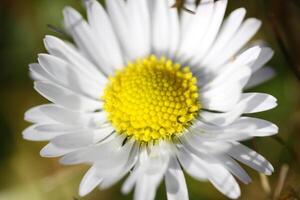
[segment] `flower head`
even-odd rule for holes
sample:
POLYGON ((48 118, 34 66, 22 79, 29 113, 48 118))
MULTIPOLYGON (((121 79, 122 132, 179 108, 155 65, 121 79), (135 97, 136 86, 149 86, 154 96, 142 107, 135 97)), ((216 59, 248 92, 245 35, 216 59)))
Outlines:
POLYGON ((260 27, 260 21, 252 18, 244 20, 246 10, 242 8, 235 10, 223 21, 228 0, 204 0, 195 8, 195 14, 183 12, 170 8, 175 2, 171 0, 106 0, 107 11, 95 0, 86 0, 85 4, 87 9, 88 23, 84 20, 78 12, 68 7, 64 9, 65 28, 75 42, 75 46, 53 36, 46 36, 44 43, 49 54, 39 54, 38 63, 30 65, 31 75, 35 82, 35 89, 52 103, 35 107, 26 112, 25 119, 34 124, 25 130, 23 134, 25 139, 37 141, 51 141, 40 151, 43 157, 61 157, 61 163, 70 165, 89 162, 92 166, 81 181, 79 195, 85 195, 97 187, 102 188, 109 187, 128 175, 121 192, 128 193, 135 187, 134 200, 154 199, 156 190, 160 183, 164 179, 169 200, 173 199, 184 200, 189 198, 183 171, 198 180, 208 180, 221 192, 230 198, 240 197, 240 188, 233 176, 248 184, 252 180, 236 161, 246 164, 261 173, 270 175, 274 169, 266 159, 240 142, 254 137, 270 136, 278 132, 277 126, 267 121, 245 115, 268 110, 276 106, 276 99, 268 94, 244 92, 249 88, 268 80, 273 76, 273 71, 263 65, 273 56, 273 51, 267 47, 255 46, 248 48, 244 47, 260 27))

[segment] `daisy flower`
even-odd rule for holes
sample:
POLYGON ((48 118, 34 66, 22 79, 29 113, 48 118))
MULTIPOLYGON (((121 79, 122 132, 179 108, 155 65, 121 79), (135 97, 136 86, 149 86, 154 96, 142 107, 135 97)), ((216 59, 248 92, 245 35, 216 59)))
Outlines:
POLYGON ((34 80, 34 88, 44 97, 52 103, 34 107, 26 112, 25 119, 33 124, 23 132, 24 139, 36 141, 50 141, 39 153, 44 157, 61 157, 60 162, 67 165, 86 163, 92 165, 80 183, 79 194, 84 196, 96 188, 106 189, 126 177, 121 190, 126 194, 134 190, 134 200, 150 200, 155 198, 156 189, 164 179, 168 200, 188 200, 188 194, 184 173, 200 181, 210 181, 221 193, 234 200, 240 196, 240 188, 235 178, 247 184, 252 180, 241 167, 240 162, 268 176, 273 172, 273 166, 263 157, 240 142, 255 137, 269 136, 278 133, 277 126, 267 121, 247 116, 249 114, 269 110, 277 105, 275 98, 267 94, 244 91, 269 79, 274 75, 271 68, 263 67, 274 53, 270 48, 259 45, 244 47, 258 30, 261 24, 259 20, 252 18, 244 20, 246 12, 243 7, 234 11, 223 21, 228 0, 202 0, 199 6, 193 8, 196 14, 184 13, 170 7, 175 3, 171 0, 106 0, 106 10, 95 0, 89 0, 84 3, 87 11, 87 21, 76 11, 68 6, 64 10, 64 27, 74 41, 74 45, 53 36, 46 36, 44 41, 48 54, 39 54, 37 63, 30 65, 31 76, 34 80))

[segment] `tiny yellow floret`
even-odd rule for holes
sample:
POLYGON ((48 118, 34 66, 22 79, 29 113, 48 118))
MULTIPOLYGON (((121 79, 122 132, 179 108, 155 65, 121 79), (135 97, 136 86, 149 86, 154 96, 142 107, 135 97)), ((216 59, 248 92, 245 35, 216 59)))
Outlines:
POLYGON ((104 109, 108 115, 108 119, 112 124, 118 133, 131 137, 140 142, 146 142, 155 141, 161 139, 170 139, 175 136, 181 135, 185 129, 196 117, 201 107, 198 100, 199 94, 198 95, 197 79, 192 73, 188 67, 182 68, 180 64, 171 62, 173 61, 162 56, 160 59, 153 55, 136 61, 129 64, 121 70, 116 72, 114 77, 110 77, 108 84, 106 86, 102 99, 104 103, 104 109))

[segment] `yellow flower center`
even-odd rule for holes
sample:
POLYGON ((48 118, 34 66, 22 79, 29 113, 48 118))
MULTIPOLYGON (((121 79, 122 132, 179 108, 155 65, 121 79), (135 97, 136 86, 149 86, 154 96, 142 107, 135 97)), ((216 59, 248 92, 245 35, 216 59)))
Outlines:
POLYGON ((110 77, 110 80, 106 87, 102 98, 104 102, 104 109, 108 115, 108 119, 112 124, 118 133, 124 134, 128 137, 132 137, 138 141, 145 142, 155 141, 161 139, 170 139, 175 136, 182 134, 186 127, 190 125, 192 120, 196 117, 201 107, 198 101, 198 94, 197 79, 193 75, 188 67, 182 68, 180 64, 176 64, 162 56, 159 60, 156 56, 152 56, 129 63, 122 71, 117 71, 114 77, 110 77))

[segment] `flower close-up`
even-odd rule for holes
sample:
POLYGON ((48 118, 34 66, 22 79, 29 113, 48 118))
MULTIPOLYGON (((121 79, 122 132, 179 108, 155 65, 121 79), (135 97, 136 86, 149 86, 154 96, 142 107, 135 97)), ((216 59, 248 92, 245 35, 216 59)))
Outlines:
POLYGON ((25 139, 35 141, 50 141, 39 153, 44 157, 61 157, 59 162, 65 165, 87 164, 91 166, 84 176, 79 187, 79 196, 85 196, 96 188, 106 189, 124 179, 121 190, 125 195, 134 190, 134 200, 151 200, 155 198, 157 188, 164 181, 168 200, 188 200, 189 196, 185 176, 189 176, 199 181, 208 181, 219 191, 230 199, 237 199, 242 194, 237 180, 248 185, 252 180, 240 164, 244 164, 265 175, 271 175, 274 169, 264 157, 241 142, 252 138, 276 135, 279 127, 268 121, 253 117, 252 114, 269 110, 277 106, 277 99, 268 94, 253 92, 253 87, 271 79, 275 74, 272 68, 263 66, 273 57, 273 50, 261 42, 249 43, 261 26, 260 20, 253 18, 246 18, 246 10, 242 8, 237 9, 225 16, 228 0, 203 0, 197 5, 187 5, 193 13, 174 8, 174 0, 107 0, 103 6, 95 0, 85 0, 84 4, 87 14, 87 20, 78 12, 69 6, 64 9, 64 29, 71 40, 64 40, 48 35, 43 40, 48 53, 38 54, 38 62, 30 65, 30 75, 34 82, 34 89, 52 103, 33 107, 25 113, 25 120, 33 124, 22 132, 25 139))

